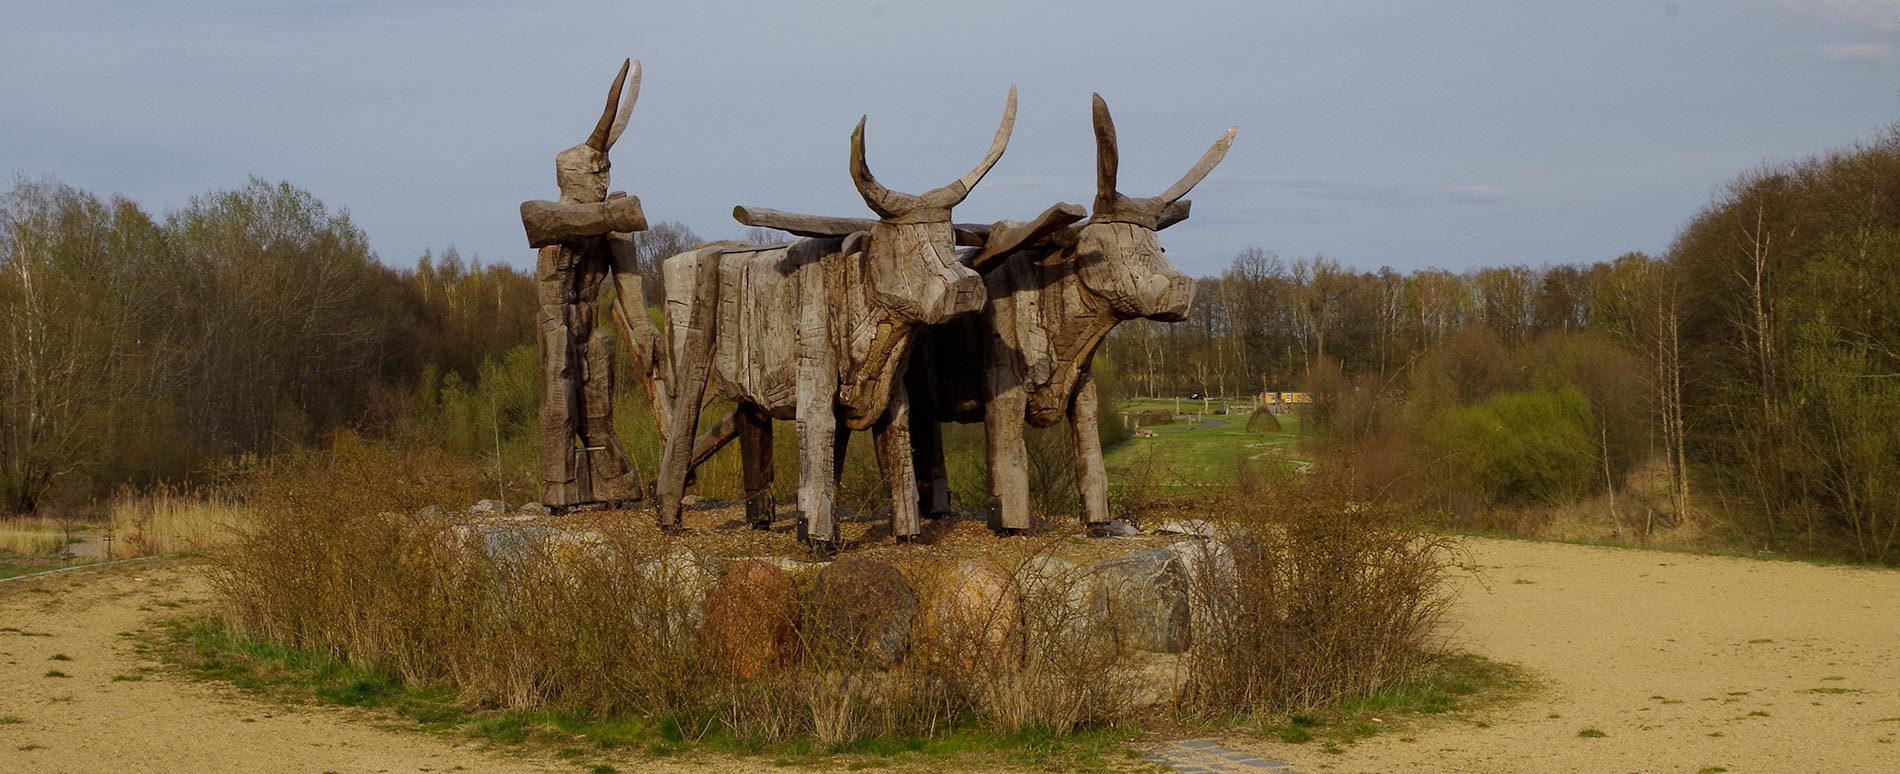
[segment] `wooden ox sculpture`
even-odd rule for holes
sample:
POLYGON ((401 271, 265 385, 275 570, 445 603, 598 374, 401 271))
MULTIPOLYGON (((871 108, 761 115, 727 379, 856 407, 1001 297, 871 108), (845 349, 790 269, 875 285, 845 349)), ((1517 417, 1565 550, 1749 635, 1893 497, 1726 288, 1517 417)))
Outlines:
POLYGON ((542 502, 557 509, 642 498, 643 488, 613 430, 615 336, 597 325, 598 302, 603 284, 611 276, 615 289, 612 313, 634 353, 636 371, 650 371, 656 335, 647 319, 630 232, 646 230, 647 224, 638 199, 620 192, 609 193, 609 151, 624 131, 639 93, 640 64, 628 60, 612 83, 603 114, 584 143, 558 153, 555 168, 560 201, 533 200, 521 204, 521 216, 530 246, 537 248, 538 339, 542 376, 540 415, 542 502))
POLYGON ((755 526, 771 524, 771 419, 796 420, 799 435, 801 536, 829 549, 839 536, 835 510, 836 483, 849 430, 871 429, 893 500, 892 531, 902 541, 920 533, 909 432, 908 397, 899 375, 918 327, 939 324, 977 312, 985 302, 982 279, 959 261, 950 212, 1001 158, 1013 129, 1017 92, 1012 86, 1002 121, 982 162, 961 179, 918 196, 897 192, 878 184, 865 162, 863 118, 851 135, 850 174, 860 195, 880 219, 867 222, 737 208, 734 216, 748 224, 779 228, 807 238, 780 245, 714 244, 669 258, 663 263, 673 415, 656 487, 661 527, 676 528, 688 471, 735 434, 740 440, 749 518, 755 526), (740 407, 696 444, 694 434, 707 382, 740 407))
POLYGON ((1117 191, 1118 150, 1114 124, 1100 94, 1093 97, 1093 123, 1097 149, 1098 188, 1091 219, 1079 228, 1058 230, 1028 247, 988 245, 969 262, 985 275, 988 304, 981 314, 928 328, 920 337, 907 376, 912 397, 911 416, 923 511, 937 516, 950 510, 938 420, 985 423, 992 508, 1000 508, 999 532, 1021 531, 1029 526, 1029 485, 1022 422, 1045 428, 1066 417, 1071 424, 1084 519, 1090 525, 1108 522, 1106 479, 1098 433, 1099 405, 1088 365, 1099 343, 1120 321, 1142 317, 1166 321, 1184 320, 1194 296, 1194 281, 1169 265, 1155 233, 1187 217, 1190 203, 1181 199, 1223 159, 1238 129, 1230 128, 1184 177, 1156 198, 1131 198, 1117 191))

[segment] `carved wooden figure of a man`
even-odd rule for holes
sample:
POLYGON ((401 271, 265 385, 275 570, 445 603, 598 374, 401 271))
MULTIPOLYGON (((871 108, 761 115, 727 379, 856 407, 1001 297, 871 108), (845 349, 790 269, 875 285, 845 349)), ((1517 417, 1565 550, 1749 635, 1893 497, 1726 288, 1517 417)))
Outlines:
POLYGON ((615 289, 612 313, 632 349, 637 371, 650 369, 655 333, 649 325, 630 233, 648 228, 638 199, 620 192, 609 193, 609 150, 623 133, 638 95, 640 72, 638 62, 624 62, 611 88, 603 114, 587 140, 556 155, 556 175, 560 201, 531 200, 521 205, 521 217, 531 246, 539 249, 537 265, 538 340, 542 370, 540 415, 542 501, 551 507, 566 508, 641 499, 643 487, 613 430, 615 336, 600 324, 598 304, 604 284, 611 278, 615 289))

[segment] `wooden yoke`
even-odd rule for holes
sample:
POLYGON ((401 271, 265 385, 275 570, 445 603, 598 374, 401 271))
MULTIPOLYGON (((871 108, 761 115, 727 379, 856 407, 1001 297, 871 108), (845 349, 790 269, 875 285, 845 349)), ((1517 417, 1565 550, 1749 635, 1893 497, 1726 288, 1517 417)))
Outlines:
MULTIPOLYGON (((811 215, 787 212, 759 207, 736 206, 733 211, 733 218, 743 225, 781 230, 797 236, 816 238, 843 238, 855 233, 868 233, 879 221, 875 219, 811 215)), ((956 245, 964 247, 979 247, 984 244, 991 226, 979 224, 952 224, 956 245)))
POLYGON ((1019 249, 1030 246, 1089 216, 1081 206, 1065 203, 1057 203, 1029 222, 999 221, 988 230, 984 243, 975 254, 965 259, 965 265, 980 272, 989 264, 1019 249))

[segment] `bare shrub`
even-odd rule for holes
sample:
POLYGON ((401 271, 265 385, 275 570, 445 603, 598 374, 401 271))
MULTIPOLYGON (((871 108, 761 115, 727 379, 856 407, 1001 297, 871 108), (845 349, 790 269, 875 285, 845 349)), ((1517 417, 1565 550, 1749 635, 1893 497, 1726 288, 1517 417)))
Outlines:
POLYGON ((1192 572, 1199 641, 1192 653, 1184 705, 1207 715, 1298 711, 1385 688, 1412 677, 1431 657, 1427 640, 1447 604, 1444 581, 1453 539, 1422 530, 1416 520, 1389 504, 1351 500, 1345 471, 1333 471, 1247 493, 1224 503, 1232 572, 1192 572))

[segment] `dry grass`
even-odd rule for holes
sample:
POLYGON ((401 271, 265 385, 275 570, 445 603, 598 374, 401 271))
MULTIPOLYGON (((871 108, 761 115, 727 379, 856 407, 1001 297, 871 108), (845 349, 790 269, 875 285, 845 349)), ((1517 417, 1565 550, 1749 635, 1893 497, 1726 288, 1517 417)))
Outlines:
POLYGON ((68 523, 52 518, 37 516, 13 516, 0 518, 0 554, 38 555, 55 556, 65 553, 68 543, 68 523))
MULTIPOLYGON (((1087 542, 1059 530, 1038 539, 984 542, 981 572, 944 544, 925 550, 857 549, 853 555, 891 560, 917 595, 917 622, 908 629, 908 655, 892 665, 861 657, 863 625, 890 604, 876 595, 815 593, 816 571, 794 572, 784 605, 745 612, 744 619, 789 637, 782 644, 732 649, 715 640, 711 607, 695 603, 731 563, 693 550, 695 538, 662 538, 647 526, 600 518, 581 530, 508 530, 502 547, 426 506, 470 502, 484 493, 483 475, 431 455, 383 448, 344 435, 329 449, 276 462, 244 499, 253 516, 207 562, 230 628, 238 637, 321 653, 391 673, 411 685, 449 686, 469 702, 510 709, 558 708, 604 718, 632 713, 658 723, 764 744, 804 738, 829 747, 877 737, 927 738, 964 730, 1058 733, 1130 725, 1142 710, 1134 687, 1153 683, 1155 657, 1121 642, 1119 622, 1091 619, 1089 573, 1064 571, 1055 554, 1087 542), (1025 582, 1030 566, 1048 570, 1025 582)), ((1194 609, 1209 638, 1185 664, 1190 687, 1181 708, 1203 716, 1276 712, 1388 684, 1424 661, 1418 647, 1438 608, 1435 546, 1384 512, 1336 520, 1337 504, 1316 491, 1284 507, 1237 510, 1258 496, 1211 504, 1208 514, 1232 514, 1233 572, 1203 577, 1194 609)))
POLYGON ((122 490, 111 498, 107 505, 109 531, 116 538, 111 545, 111 559, 201 550, 228 542, 237 527, 245 522, 247 515, 244 509, 232 500, 217 496, 200 496, 161 486, 148 494, 122 490))

